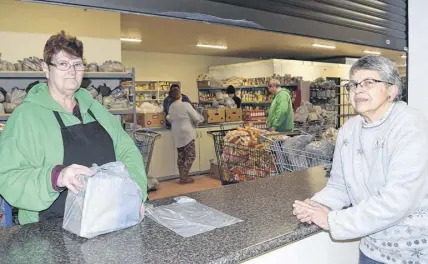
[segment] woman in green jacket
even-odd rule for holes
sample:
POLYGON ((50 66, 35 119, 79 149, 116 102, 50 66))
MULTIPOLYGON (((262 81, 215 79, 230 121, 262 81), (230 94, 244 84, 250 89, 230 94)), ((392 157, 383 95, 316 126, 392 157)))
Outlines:
POLYGON ((93 173, 88 167, 94 164, 102 165, 109 162, 120 161, 124 163, 132 176, 142 190, 143 194, 147 193, 145 169, 141 154, 130 137, 122 128, 120 122, 99 103, 93 99, 87 90, 79 88, 84 75, 85 66, 83 62, 83 42, 62 32, 48 39, 44 49, 44 58, 43 69, 48 82, 34 86, 27 95, 23 104, 18 107, 10 117, 0 138, 0 195, 13 206, 19 209, 18 217, 20 224, 24 224, 56 218, 63 218, 65 203, 68 190, 76 193, 83 187, 76 178, 80 175, 90 177, 93 173))

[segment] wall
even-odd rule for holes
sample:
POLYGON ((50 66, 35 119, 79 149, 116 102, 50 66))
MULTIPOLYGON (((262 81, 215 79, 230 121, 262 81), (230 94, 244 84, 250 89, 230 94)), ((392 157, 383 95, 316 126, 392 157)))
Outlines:
POLYGON ((21 60, 25 57, 33 56, 42 57, 44 45, 49 37, 63 29, 68 33, 75 35, 84 42, 84 55, 88 62, 94 62, 101 63, 108 59, 121 60, 120 27, 120 13, 91 10, 86 11, 80 8, 75 8, 52 5, 28 3, 10 0, 0 0, 0 51, 2 54, 2 59, 14 62, 21 60))
POLYGON ((235 58, 211 56, 190 55, 176 54, 156 53, 146 52, 122 51, 122 60, 125 65, 136 67, 136 80, 143 81, 157 80, 172 81, 181 81, 183 92, 190 97, 193 101, 197 101, 198 95, 196 80, 199 74, 208 73, 208 67, 214 65, 222 65, 242 62, 253 61, 254 59, 235 58))
POLYGON ((426 76, 427 68, 427 63, 428 51, 427 53, 428 41, 427 31, 428 25, 428 19, 426 18, 428 9, 428 2, 425 0, 409 0, 408 6, 409 12, 409 43, 408 66, 408 70, 407 74, 408 78, 408 101, 409 105, 418 109, 424 113, 428 117, 427 99, 428 79, 426 76))
POLYGON ((301 76, 306 81, 312 81, 319 77, 339 77, 343 79, 348 79, 348 73, 351 65, 327 63, 287 60, 279 60, 275 59, 273 60, 266 60, 249 63, 240 63, 232 65, 224 65, 209 68, 209 73, 212 77, 221 79, 235 76, 251 78, 272 76, 274 73, 282 75, 286 74, 290 74, 293 76, 301 76))

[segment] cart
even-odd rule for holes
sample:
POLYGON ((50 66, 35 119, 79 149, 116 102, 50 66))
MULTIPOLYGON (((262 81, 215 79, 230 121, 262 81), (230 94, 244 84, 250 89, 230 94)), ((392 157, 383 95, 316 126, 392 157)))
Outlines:
POLYGON ((284 174, 282 173, 301 171, 309 168, 323 165, 328 173, 331 168, 332 160, 332 156, 322 155, 324 154, 310 152, 298 149, 294 149, 286 147, 284 143, 284 138, 280 136, 282 135, 276 134, 262 136, 266 149, 270 152, 275 164, 277 174, 284 174))
POLYGON ((141 153, 143 157, 146 173, 148 181, 148 191, 156 190, 159 184, 156 179, 149 177, 149 171, 151 159, 152 157, 155 140, 161 136, 161 134, 150 130, 138 129, 133 132, 134 141, 137 147, 141 153))
POLYGON ((206 132, 213 137, 214 146, 216 154, 220 180, 223 185, 247 181, 259 178, 264 178, 275 174, 276 172, 274 162, 270 154, 270 152, 265 149, 254 146, 241 145, 227 142, 224 139, 227 133, 237 129, 232 129, 226 130, 223 129, 206 132))

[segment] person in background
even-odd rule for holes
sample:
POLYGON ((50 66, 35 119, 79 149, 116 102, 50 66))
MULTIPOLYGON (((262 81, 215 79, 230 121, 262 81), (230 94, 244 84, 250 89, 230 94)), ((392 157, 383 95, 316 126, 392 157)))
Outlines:
POLYGON ((279 80, 275 79, 271 79, 268 84, 268 92, 273 95, 273 99, 269 109, 267 123, 269 130, 279 132, 286 132, 294 130, 294 116, 293 107, 290 94, 286 89, 281 88, 279 80))
POLYGON ((90 177, 94 173, 88 168, 94 164, 102 165, 110 162, 119 161, 123 162, 142 191, 145 200, 147 196, 147 181, 142 156, 131 138, 123 129, 119 121, 85 89, 79 88, 84 75, 85 66, 83 62, 83 43, 75 37, 67 35, 62 32, 49 38, 44 48, 43 70, 48 82, 35 85, 28 93, 23 103, 10 116, 0 138, 0 194, 10 204, 19 209, 18 217, 20 224, 30 223, 63 217, 67 192, 77 193, 83 186, 79 181, 79 176, 90 177))
POLYGON ((169 108, 169 113, 166 120, 171 121, 173 140, 178 152, 178 156, 177 163, 180 177, 179 184, 186 184, 193 183, 194 179, 189 177, 189 173, 196 156, 195 151, 195 142, 196 128, 200 122, 203 122, 203 117, 195 110, 191 104, 187 102, 183 102, 181 93, 178 87, 172 87, 169 93, 169 97, 171 98, 171 104, 169 108))
POLYGON ((227 87, 226 92, 230 98, 232 98, 237 106, 237 108, 241 108, 241 98, 240 98, 236 96, 236 91, 234 87, 234 86, 231 85, 227 87))
POLYGON ((427 263, 428 247, 428 122, 426 117, 400 100, 402 93, 401 79, 395 63, 385 57, 377 56, 367 56, 358 60, 350 69, 350 81, 345 86, 349 94, 349 100, 358 116, 349 120, 340 128, 336 143, 332 170, 326 187, 309 200, 294 202, 294 213, 301 222, 313 223, 330 232, 333 239, 340 240, 361 239, 359 264, 400 263, 427 263))
MULTIPOLYGON (((169 108, 173 101, 169 94, 164 100, 163 103, 163 105, 165 116, 167 116, 169 112, 169 108)), ((181 93, 182 101, 191 104, 191 101, 189 97, 181 93)), ((172 89, 177 89, 181 92, 180 86, 176 84, 172 84, 170 87, 170 91, 174 90, 172 89)), ((167 120, 166 119, 166 124, 167 128, 170 128, 171 126, 170 122, 167 120)))

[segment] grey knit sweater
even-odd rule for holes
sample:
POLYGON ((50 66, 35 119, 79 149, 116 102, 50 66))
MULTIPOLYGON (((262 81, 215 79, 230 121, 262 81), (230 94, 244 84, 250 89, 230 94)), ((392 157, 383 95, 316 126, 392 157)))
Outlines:
POLYGON ((312 199, 331 208, 328 218, 331 236, 337 240, 345 240, 357 238, 362 238, 360 248, 364 254, 373 259, 383 263, 417 264, 428 263, 428 122, 425 116, 409 107, 403 102, 396 102, 379 121, 371 124, 365 123, 362 117, 358 116, 350 120, 340 129, 336 145, 331 176, 326 187, 315 195, 312 199), (340 210, 350 205, 348 209, 340 210))

